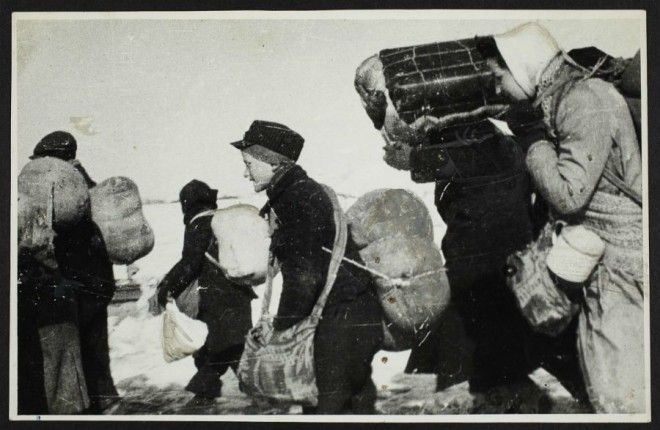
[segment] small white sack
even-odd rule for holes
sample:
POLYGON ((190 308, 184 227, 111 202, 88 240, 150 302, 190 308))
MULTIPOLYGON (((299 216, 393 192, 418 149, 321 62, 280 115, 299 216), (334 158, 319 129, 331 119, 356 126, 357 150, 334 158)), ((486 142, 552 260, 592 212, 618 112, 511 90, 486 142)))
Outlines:
POLYGON ((548 268, 556 275, 560 278, 573 283, 581 283, 587 280, 600 260, 605 250, 605 242, 595 233, 580 225, 564 226, 558 236, 553 235, 553 245, 547 257, 546 263, 548 268))
POLYGON ((202 347, 205 342, 208 333, 208 329, 205 324, 199 321, 195 321, 179 311, 175 303, 171 302, 167 304, 163 317, 162 343, 164 359, 169 363, 186 357, 192 354, 202 347))
POLYGON ((218 242, 218 263, 228 278, 249 285, 259 285, 265 282, 268 263, 270 240, 268 222, 260 216, 257 208, 250 205, 240 204, 216 211, 211 223, 214 234, 218 242))

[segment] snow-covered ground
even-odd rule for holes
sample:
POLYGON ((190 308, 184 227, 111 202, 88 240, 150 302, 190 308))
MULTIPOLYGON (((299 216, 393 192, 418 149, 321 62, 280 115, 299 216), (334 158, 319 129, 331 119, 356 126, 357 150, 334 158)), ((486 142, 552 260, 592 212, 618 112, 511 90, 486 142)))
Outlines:
MULTIPOLYGON (((144 207, 145 215, 154 230, 156 241, 154 249, 149 255, 137 262, 140 270, 133 278, 141 284, 142 296, 137 302, 112 305, 109 314, 109 336, 112 373, 123 400, 112 412, 119 414, 210 414, 297 413, 299 409, 283 409, 266 404, 255 403, 239 391, 235 375, 230 371, 223 376, 223 396, 214 407, 198 410, 186 409, 185 404, 192 396, 183 389, 196 370, 191 356, 171 363, 164 361, 161 341, 163 316, 153 317, 147 311, 147 300, 154 293, 157 282, 179 258, 182 246, 184 225, 178 203, 148 205, 144 207)), ((396 353, 380 351, 373 361, 373 379, 379 389, 378 410, 383 413, 467 413, 475 400, 468 394, 466 382, 439 393, 434 393, 434 375, 402 375, 410 351, 396 353)), ((539 369, 533 376, 537 386, 523 387, 512 398, 529 403, 526 412, 538 412, 537 406, 545 395, 554 400, 556 411, 568 412, 577 409, 569 394, 548 374, 539 369)), ((219 206, 224 207, 239 203, 248 203, 259 207, 265 202, 263 194, 220 200, 219 206)), ((434 220, 436 244, 444 233, 444 226, 435 211, 429 210, 434 220)), ((260 298, 253 301, 253 322, 259 317, 263 285, 254 289, 260 298)), ((198 321, 188 320, 192 335, 204 335, 205 325, 198 321)), ((276 278, 270 312, 275 312, 281 285, 276 278)), ((345 209, 354 201, 355 197, 339 196, 345 209)), ((433 195, 419 195, 431 209, 433 195)), ((125 269, 117 266, 116 273, 118 277, 125 276, 125 269)), ((494 410, 504 412, 510 406, 499 405, 494 410)), ((511 396, 499 396, 511 400, 511 396)))

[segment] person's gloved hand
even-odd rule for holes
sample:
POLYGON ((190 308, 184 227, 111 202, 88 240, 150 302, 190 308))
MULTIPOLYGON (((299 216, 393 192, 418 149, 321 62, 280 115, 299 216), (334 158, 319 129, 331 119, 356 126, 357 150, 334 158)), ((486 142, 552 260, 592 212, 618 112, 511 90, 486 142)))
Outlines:
POLYGON ((527 152, 531 145, 539 141, 549 141, 545 126, 541 124, 533 126, 527 127, 518 131, 515 138, 516 142, 521 146, 524 152, 527 152))
POLYGON ((527 103, 517 103, 511 105, 498 119, 506 121, 512 131, 515 135, 515 140, 522 148, 526 152, 531 145, 536 142, 542 140, 549 140, 541 109, 533 106, 527 103))
POLYGON ((170 297, 168 290, 164 288, 158 287, 156 292, 149 300, 149 310, 152 315, 156 316, 164 311, 168 301, 170 297))

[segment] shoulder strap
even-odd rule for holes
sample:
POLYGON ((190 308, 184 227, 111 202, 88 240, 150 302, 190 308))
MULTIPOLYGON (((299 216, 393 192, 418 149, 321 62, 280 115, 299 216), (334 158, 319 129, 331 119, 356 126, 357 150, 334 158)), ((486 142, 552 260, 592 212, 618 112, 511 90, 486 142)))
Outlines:
MULTIPOLYGON (((310 315, 312 319, 317 320, 319 319, 336 278, 341 263, 344 256, 348 235, 348 229, 345 215, 339 203, 335 193, 329 186, 322 185, 325 191, 332 203, 335 227, 335 235, 332 253, 325 284, 321 293, 310 315)), ((264 298, 262 303, 261 314, 262 320, 268 313, 272 295, 272 285, 276 272, 274 258, 271 252, 269 255, 269 260, 264 298)))
POLYGON ((209 216, 213 216, 216 210, 210 209, 199 213, 192 218, 189 222, 188 224, 191 224, 196 220, 200 218, 209 216))
POLYGON ((269 252, 269 260, 267 268, 266 286, 265 287, 261 310, 261 320, 268 315, 271 300, 273 280, 276 274, 275 264, 274 259, 272 252, 269 252))
POLYGON ((630 187, 613 172, 609 169, 605 168, 603 172, 603 176, 614 185, 623 193, 639 206, 642 207, 642 196, 630 187))
POLYGON ((333 207, 333 211, 335 227, 335 237, 325 285, 312 311, 311 316, 314 320, 318 320, 320 317, 328 297, 336 279, 338 271, 345 253, 348 235, 348 229, 345 215, 339 203, 335 192, 328 186, 322 185, 330 199, 333 207))

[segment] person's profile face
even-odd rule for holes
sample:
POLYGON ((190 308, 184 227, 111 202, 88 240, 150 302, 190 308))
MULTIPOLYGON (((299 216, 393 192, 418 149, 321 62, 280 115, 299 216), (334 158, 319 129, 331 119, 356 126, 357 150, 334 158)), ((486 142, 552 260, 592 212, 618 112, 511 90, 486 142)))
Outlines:
POLYGON ((262 191, 268 187, 274 175, 275 168, 276 167, 255 157, 244 151, 241 152, 245 166, 244 177, 248 178, 253 184, 255 191, 262 191))
POLYGON ((515 102, 528 100, 528 97, 514 78, 510 70, 501 66, 495 58, 489 58, 486 62, 487 66, 492 72, 495 79, 495 90, 498 95, 503 94, 510 99, 515 102))

